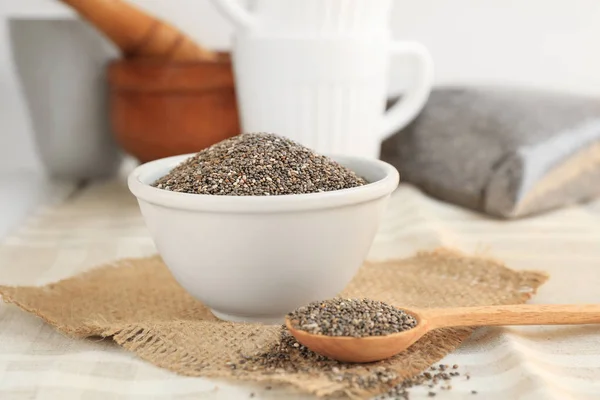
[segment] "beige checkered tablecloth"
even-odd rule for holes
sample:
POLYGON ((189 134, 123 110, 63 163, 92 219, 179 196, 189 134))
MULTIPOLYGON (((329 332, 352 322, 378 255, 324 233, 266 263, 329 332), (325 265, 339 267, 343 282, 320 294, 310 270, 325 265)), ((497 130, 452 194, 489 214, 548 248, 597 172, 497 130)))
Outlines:
MULTIPOLYGON (((600 202, 561 210, 547 215, 515 222, 495 221, 428 198, 410 186, 401 186, 393 196, 388 213, 370 254, 371 259, 409 256, 417 250, 446 246, 501 259, 514 269, 544 269, 552 276, 533 301, 539 303, 600 303, 600 202)), ((74 340, 64 337, 38 319, 14 307, 2 304, 0 308, 0 399, 224 399, 247 398, 254 392, 257 398, 302 398, 279 391, 261 391, 260 387, 178 376, 142 361, 108 341, 74 340)), ((155 251, 137 208, 123 181, 119 180, 90 186, 77 192, 62 203, 41 209, 0 246, 0 281, 4 284, 42 284, 64 278, 96 265, 121 257, 150 255, 155 251)), ((479 399, 600 399, 600 328, 595 326, 582 327, 519 327, 479 329, 461 349, 447 358, 446 363, 457 364, 472 376, 471 380, 455 380, 451 391, 438 392, 437 399, 472 399, 471 390, 477 390, 479 399)), ((415 390, 411 398, 427 398, 426 390, 415 390)))

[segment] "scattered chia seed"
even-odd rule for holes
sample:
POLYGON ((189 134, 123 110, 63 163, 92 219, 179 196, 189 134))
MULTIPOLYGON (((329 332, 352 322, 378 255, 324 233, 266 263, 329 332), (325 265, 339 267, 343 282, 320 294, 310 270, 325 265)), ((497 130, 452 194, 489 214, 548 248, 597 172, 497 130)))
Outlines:
MULTIPOLYGON (((238 362, 239 368, 235 371, 236 375, 254 371, 259 368, 273 375, 302 372, 306 373, 323 374, 332 381, 348 383, 350 387, 362 390, 389 390, 385 393, 377 396, 371 400, 410 400, 410 389, 414 387, 427 387, 429 392, 435 393, 434 390, 451 390, 452 388, 449 381, 443 378, 445 372, 424 372, 412 378, 398 382, 401 378, 394 369, 382 365, 372 364, 359 365, 332 360, 313 352, 297 342, 295 338, 290 334, 285 326, 281 326, 279 342, 267 351, 258 355, 250 357, 241 357, 247 362, 243 363, 238 362)), ((454 376, 458 376, 461 372, 456 371, 454 376)), ((267 386, 265 390, 270 390, 272 386, 267 386)), ((431 370, 438 370, 435 366, 431 370)))
POLYGON ((413 317, 402 310, 382 302, 368 299, 346 299, 337 298, 329 300, 312 303, 297 309, 288 316, 295 328, 311 333, 332 336, 348 336, 355 337, 380 336, 400 332, 414 328, 418 322, 413 317))
POLYGON ((339 190, 364 185, 366 181, 344 166, 293 141, 277 135, 266 133, 246 133, 229 138, 201 151, 174 168, 165 176, 157 180, 152 186, 171 191, 195 194, 245 196, 264 196, 313 193, 339 190))
MULTIPOLYGON (((438 372, 433 374, 429 372, 424 372, 412 378, 403 381, 395 386, 387 392, 374 398, 373 400, 406 400, 410 399, 410 389, 414 387, 428 387, 427 395, 430 397, 434 397, 437 393, 432 389, 449 391, 452 387, 444 377, 448 374, 442 372, 438 372)), ((441 366, 437 367, 431 367, 430 370, 446 369, 444 368, 448 366, 441 366)), ((458 369, 458 366, 453 366, 453 369, 458 369)), ((457 376, 461 374, 456 371, 457 376)))
POLYGON ((313 352, 306 347, 298 343, 294 337, 289 333, 286 327, 282 325, 280 333, 280 340, 278 344, 264 353, 247 359, 247 363, 239 366, 237 373, 242 373, 246 371, 253 371, 259 368, 269 373, 279 375, 288 373, 307 372, 315 372, 324 373, 331 381, 348 383, 352 386, 361 389, 372 389, 393 384, 399 377, 393 369, 381 366, 376 366, 365 368, 360 368, 360 372, 356 372, 356 365, 349 363, 345 363, 330 359, 313 352))

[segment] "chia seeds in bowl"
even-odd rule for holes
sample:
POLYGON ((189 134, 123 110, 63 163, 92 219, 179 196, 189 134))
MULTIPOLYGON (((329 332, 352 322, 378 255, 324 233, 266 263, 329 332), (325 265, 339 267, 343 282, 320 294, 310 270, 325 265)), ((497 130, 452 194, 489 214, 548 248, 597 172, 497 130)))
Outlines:
POLYGON ((227 139, 201 151, 189 158, 153 183, 154 187, 175 192, 210 195, 245 196, 269 196, 326 192, 362 186, 369 182, 335 161, 289 139, 271 133, 246 133, 227 139))
POLYGON ((299 308, 288 315, 293 327, 309 333, 330 336, 364 337, 371 336, 382 336, 402 332, 414 328, 417 324, 416 318, 400 309, 382 302, 368 299, 351 299, 335 298, 326 301, 314 302, 299 308))
MULTIPOLYGON (((142 216, 161 257, 179 284, 193 296, 207 305, 217 318, 228 321, 282 324, 287 313, 317 298, 330 298, 341 292, 355 275, 367 254, 392 193, 398 187, 399 173, 394 167, 380 160, 347 155, 331 156, 334 161, 354 172, 340 181, 334 188, 359 185, 348 189, 324 191, 328 186, 313 188, 313 193, 281 195, 253 195, 238 188, 243 178, 238 176, 220 188, 207 187, 205 191, 218 190, 217 195, 203 194, 195 182, 204 183, 201 167, 200 177, 178 174, 200 157, 200 153, 207 157, 214 147, 194 155, 182 155, 155 160, 137 167, 128 175, 128 186, 138 202, 142 216), (175 177, 182 176, 184 181, 177 184, 179 192, 156 187, 175 177), (368 184, 363 184, 359 177, 365 178, 368 184), (225 195, 237 191, 237 195, 225 195)), ((214 164, 204 162, 214 168, 233 159, 232 153, 220 150, 221 157, 213 159, 214 164)), ((242 142, 259 136, 253 134, 234 139, 242 142)), ((261 134, 263 138, 282 138, 261 134)), ((231 151, 242 151, 236 145, 231 151)), ((290 159, 289 154, 282 162, 290 159)))

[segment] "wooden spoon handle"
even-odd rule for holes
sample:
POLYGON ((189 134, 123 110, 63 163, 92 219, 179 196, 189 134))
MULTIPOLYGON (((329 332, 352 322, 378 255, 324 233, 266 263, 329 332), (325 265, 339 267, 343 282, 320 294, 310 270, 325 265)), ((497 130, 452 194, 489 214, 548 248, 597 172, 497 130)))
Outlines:
POLYGON ((527 325, 558 325, 581 324, 600 324, 600 304, 584 304, 580 305, 517 305, 450 308, 431 309, 423 310, 422 314, 431 329, 446 327, 471 326, 527 325))

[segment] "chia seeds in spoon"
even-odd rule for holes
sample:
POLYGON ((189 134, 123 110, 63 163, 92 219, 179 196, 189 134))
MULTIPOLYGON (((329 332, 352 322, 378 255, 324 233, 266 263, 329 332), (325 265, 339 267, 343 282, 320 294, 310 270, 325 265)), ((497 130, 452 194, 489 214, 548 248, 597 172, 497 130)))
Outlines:
POLYGON ((248 133, 232 137, 203 150, 183 162, 153 184, 157 188, 178 192, 211 195, 256 196, 302 194, 333 191, 360 186, 368 183, 352 171, 327 157, 318 154, 312 150, 284 137, 267 133, 248 133))
POLYGON ((382 302, 368 299, 346 299, 336 298, 329 300, 311 303, 298 309, 287 315, 295 328, 314 334, 319 334, 329 336, 347 336, 354 337, 381 336, 401 332, 414 328, 417 324, 415 318, 402 310, 382 302))

